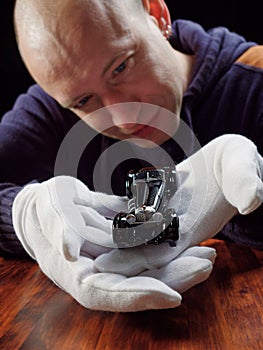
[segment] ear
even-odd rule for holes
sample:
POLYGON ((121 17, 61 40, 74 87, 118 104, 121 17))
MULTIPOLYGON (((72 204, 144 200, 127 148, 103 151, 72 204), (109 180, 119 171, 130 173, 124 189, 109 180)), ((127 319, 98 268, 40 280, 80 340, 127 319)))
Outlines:
POLYGON ((142 0, 143 5, 146 10, 156 21, 160 29, 163 33, 171 28, 171 19, 169 11, 167 6, 164 0, 142 0))

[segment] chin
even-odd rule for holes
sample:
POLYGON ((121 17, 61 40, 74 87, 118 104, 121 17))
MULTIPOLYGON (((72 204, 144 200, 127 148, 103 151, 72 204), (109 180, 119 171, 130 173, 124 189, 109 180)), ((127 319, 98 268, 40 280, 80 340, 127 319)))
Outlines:
POLYGON ((130 143, 135 144, 135 145, 140 147, 143 148, 154 148, 158 146, 159 145, 154 142, 146 139, 138 138, 130 138, 125 140, 129 142, 130 143))
POLYGON ((157 147, 164 143, 166 141, 170 139, 170 136, 166 134, 162 134, 164 135, 159 135, 159 138, 156 134, 156 137, 152 137, 151 139, 143 138, 137 138, 135 137, 126 139, 127 141, 136 145, 143 148, 148 148, 148 149, 157 147))

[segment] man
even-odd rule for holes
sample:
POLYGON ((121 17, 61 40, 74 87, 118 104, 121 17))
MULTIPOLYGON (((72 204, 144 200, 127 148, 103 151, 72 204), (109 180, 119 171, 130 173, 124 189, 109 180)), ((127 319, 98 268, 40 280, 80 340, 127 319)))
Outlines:
MULTIPOLYGON (((115 196, 110 197, 107 210, 101 208, 101 204, 79 184, 78 200, 70 196, 72 183, 59 175, 73 175, 85 183, 89 189, 123 196, 125 192, 125 177, 128 170, 150 164, 166 165, 169 159, 177 163, 189 156, 202 146, 221 135, 233 133, 243 135, 255 143, 262 153, 262 82, 263 49, 222 28, 218 28, 206 33, 196 24, 185 21, 174 22, 172 33, 169 13, 163 0, 109 1, 46 1, 18 0, 15 9, 15 23, 18 46, 22 57, 30 73, 38 85, 32 87, 27 94, 19 97, 13 109, 3 119, 0 130, 1 148, 0 155, 3 168, 1 172, 1 250, 17 254, 25 249, 40 265, 44 272, 87 307, 116 310, 116 306, 95 305, 84 302, 86 290, 79 297, 79 286, 70 291, 66 280, 60 283, 44 260, 43 252, 39 250, 40 243, 47 247, 43 251, 47 252, 50 243, 68 261, 60 260, 62 271, 69 260, 80 262, 79 251, 85 244, 85 233, 78 235, 83 218, 95 237, 85 252, 95 258, 105 252, 100 246, 112 247, 103 233, 110 232, 107 220, 96 214, 112 218, 114 213, 123 208, 123 200, 115 196), (59 211, 60 204, 53 195, 54 190, 62 195, 65 188, 67 196, 63 199, 67 203, 73 199, 79 210, 65 214, 64 208, 59 219, 54 213, 59 211), (118 140, 123 141, 117 153, 121 161, 111 170, 111 163, 116 162, 116 153, 108 157, 101 156, 104 151, 118 145, 118 140), (28 237, 36 229, 40 235, 45 231, 44 240, 35 244, 34 237, 39 235, 28 237), (76 227, 70 228, 64 222, 71 214, 76 227), (59 222, 68 228, 62 231, 59 222), (80 125, 78 117, 84 121, 80 125), (111 187, 107 178, 111 178, 111 187)), ((208 228, 205 235, 196 235, 194 239, 179 246, 177 254, 211 236, 224 228, 223 233, 238 242, 262 248, 261 228, 262 206, 257 194, 256 201, 252 200, 253 213, 244 217, 229 209, 227 201, 217 226, 208 228), (231 219, 230 224, 223 226, 231 219)), ((192 253, 196 257, 214 260, 208 253, 192 253)), ((98 258, 97 269, 108 272, 98 258)), ((206 278, 207 274, 198 280, 192 281, 192 285, 206 278)), ((121 310, 129 310, 124 301, 121 310)), ((161 303, 155 307, 172 307, 161 303)), ((52 250, 52 259, 56 260, 56 255, 52 250)), ((141 302, 133 310, 142 308, 141 302)), ((176 255, 171 259, 177 264, 176 255)), ((103 201, 109 200, 102 195, 103 201)), ((207 267, 211 273, 211 264, 207 267)))

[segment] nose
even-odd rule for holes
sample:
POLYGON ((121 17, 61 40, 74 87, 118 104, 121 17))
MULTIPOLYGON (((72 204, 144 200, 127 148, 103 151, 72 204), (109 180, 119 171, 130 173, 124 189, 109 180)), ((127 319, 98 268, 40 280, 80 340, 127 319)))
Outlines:
POLYGON ((139 122, 139 115, 141 107, 140 103, 135 101, 137 100, 134 97, 126 96, 119 91, 112 91, 107 93, 107 94, 103 99, 103 104, 109 112, 111 116, 113 125, 121 129, 130 129, 139 122))
POLYGON ((140 104, 135 102, 123 102, 121 103, 115 104, 108 107, 114 126, 116 126, 121 129, 130 129, 134 127, 135 125, 139 123, 139 118, 140 104))

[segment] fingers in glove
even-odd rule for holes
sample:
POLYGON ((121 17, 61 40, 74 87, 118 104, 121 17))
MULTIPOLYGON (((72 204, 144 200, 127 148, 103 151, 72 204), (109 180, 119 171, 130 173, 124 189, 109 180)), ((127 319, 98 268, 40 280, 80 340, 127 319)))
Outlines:
POLYGON ((181 257, 190 256, 207 259, 214 263, 217 255, 215 249, 211 247, 203 246, 195 246, 187 249, 178 256, 181 257))
POLYGON ((78 208, 87 226, 91 226, 102 230, 109 235, 113 234, 112 233, 112 220, 109 220, 100 214, 94 209, 90 207, 79 205, 78 204, 78 208))
POLYGON ((36 259, 41 269, 55 284, 68 293, 83 306, 90 309, 117 312, 128 312, 141 311, 149 309, 160 309, 171 308, 179 306, 181 302, 181 295, 164 284, 160 281, 147 277, 142 277, 126 278, 125 276, 114 274, 108 274, 98 273, 94 268, 93 260, 82 256, 75 262, 70 262, 66 260, 51 246, 49 242, 44 236, 40 234, 38 240, 35 244, 36 259))
POLYGON ((91 251, 93 246, 100 246, 105 248, 100 251, 109 252, 115 245, 112 240, 112 237, 100 229, 91 226, 87 226, 81 230, 81 236, 69 227, 66 227, 64 230, 62 250, 63 248, 63 254, 67 260, 72 261, 76 261, 79 257, 81 250, 83 254, 86 250, 87 255, 93 254, 91 251))
POLYGON ((83 206, 78 206, 78 209, 81 215, 85 222, 85 227, 79 233, 84 239, 96 245, 111 249, 116 248, 116 244, 113 242, 112 235, 112 220, 107 219, 100 214, 92 208, 83 206))
POLYGON ((107 254, 104 254, 98 257, 95 261, 95 265, 97 269, 101 272, 119 273, 128 276, 134 276, 145 270, 157 268, 167 264, 167 263, 175 258, 178 254, 176 248, 171 247, 167 244, 161 244, 156 246, 152 245, 146 246, 141 246, 132 248, 124 249, 114 249, 107 254))
POLYGON ((84 243, 84 238, 72 231, 70 227, 66 227, 64 231, 64 236, 60 235, 63 237, 62 246, 62 251, 65 258, 70 261, 76 261, 79 257, 81 248, 84 243))
POLYGON ((82 288, 79 302, 87 308, 98 310, 118 312, 131 312, 148 310, 153 309, 164 309, 178 307, 181 303, 181 295, 160 281, 149 277, 135 277, 127 278, 124 276, 113 274, 98 273, 81 282, 82 283, 82 288))
POLYGON ((194 286, 206 280, 212 272, 213 266, 212 262, 210 260, 196 257, 192 256, 187 256, 183 257, 180 257, 172 261, 168 264, 160 269, 150 270, 144 272, 139 275, 144 276, 152 277, 161 281, 171 288, 181 293, 182 293, 194 286))
POLYGON ((105 217, 113 219, 117 213, 122 211, 126 212, 128 209, 127 205, 128 201, 127 197, 121 197, 100 192, 88 191, 87 190, 80 196, 75 198, 75 204, 93 208, 99 213, 105 217))
POLYGON ((214 160, 215 168, 215 174, 218 182, 221 186, 224 194, 226 198, 233 206, 237 208, 240 213, 245 215, 253 211, 260 206, 263 200, 263 184, 262 180, 263 164, 262 156, 260 156, 254 143, 248 139, 240 135, 225 135, 221 138, 226 140, 220 144, 217 149, 214 160))
POLYGON ((99 245, 93 243, 88 241, 85 241, 82 246, 80 253, 81 255, 86 256, 92 257, 93 259, 103 254, 108 253, 110 252, 111 248, 109 248, 99 245))

